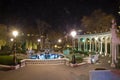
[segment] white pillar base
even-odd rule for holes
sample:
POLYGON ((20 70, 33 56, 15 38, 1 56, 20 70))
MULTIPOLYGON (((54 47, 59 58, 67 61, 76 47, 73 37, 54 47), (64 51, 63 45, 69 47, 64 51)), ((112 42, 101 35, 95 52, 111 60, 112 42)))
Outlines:
POLYGON ((102 53, 103 52, 100 52, 100 56, 102 53))
POLYGON ((107 56, 107 52, 105 52, 105 56, 107 56))
POLYGON ((78 51, 81 51, 81 49, 78 49, 78 51))
POLYGON ((116 67, 114 63, 111 63, 111 67, 115 68, 116 67))
POLYGON ((88 51, 91 52, 91 50, 88 51))

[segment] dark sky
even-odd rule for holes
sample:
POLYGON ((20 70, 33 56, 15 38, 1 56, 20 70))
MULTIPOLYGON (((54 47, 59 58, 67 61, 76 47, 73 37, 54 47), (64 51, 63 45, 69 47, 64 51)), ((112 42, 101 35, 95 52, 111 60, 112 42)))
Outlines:
POLYGON ((119 3, 118 1, 120 0, 0 0, 0 23, 3 23, 9 25, 15 25, 17 24, 19 26, 26 27, 31 26, 35 26, 36 22, 37 19, 43 20, 47 22, 54 27, 59 26, 65 27, 68 23, 68 25, 72 25, 74 24, 78 26, 79 26, 80 22, 80 21, 82 18, 82 16, 88 15, 92 12, 97 9, 101 9, 105 12, 107 13, 114 14, 116 16, 117 16, 117 12, 119 3))

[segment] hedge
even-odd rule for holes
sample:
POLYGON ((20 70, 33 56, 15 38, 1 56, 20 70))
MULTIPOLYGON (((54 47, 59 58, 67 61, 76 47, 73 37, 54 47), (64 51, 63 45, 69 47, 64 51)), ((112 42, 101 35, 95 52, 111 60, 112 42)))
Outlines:
MULTIPOLYGON (((0 64, 5 65, 14 65, 13 56, 0 56, 0 64)), ((19 62, 19 60, 16 61, 19 62)))

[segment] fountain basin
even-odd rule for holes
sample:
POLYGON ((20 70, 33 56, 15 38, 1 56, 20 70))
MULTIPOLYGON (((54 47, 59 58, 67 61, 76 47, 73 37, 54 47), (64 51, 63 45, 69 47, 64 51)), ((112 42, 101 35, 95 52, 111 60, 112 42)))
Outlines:
POLYGON ((64 58, 66 57, 62 54, 50 53, 43 53, 39 54, 36 54, 30 55, 30 59, 38 59, 42 60, 53 59, 59 59, 64 58))

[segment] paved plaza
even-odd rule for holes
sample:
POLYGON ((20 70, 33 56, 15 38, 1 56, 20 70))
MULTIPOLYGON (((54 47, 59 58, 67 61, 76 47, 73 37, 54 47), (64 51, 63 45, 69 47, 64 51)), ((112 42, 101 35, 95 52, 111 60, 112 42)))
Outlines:
POLYGON ((101 61, 99 63, 95 64, 85 64, 77 67, 73 67, 75 68, 69 66, 63 65, 26 65, 25 67, 15 70, 5 70, 1 68, 0 71, 0 80, 89 80, 89 71, 92 70, 96 69, 97 68, 101 68, 112 69, 109 66, 109 64, 106 64, 104 63, 105 61, 101 59, 101 61))

